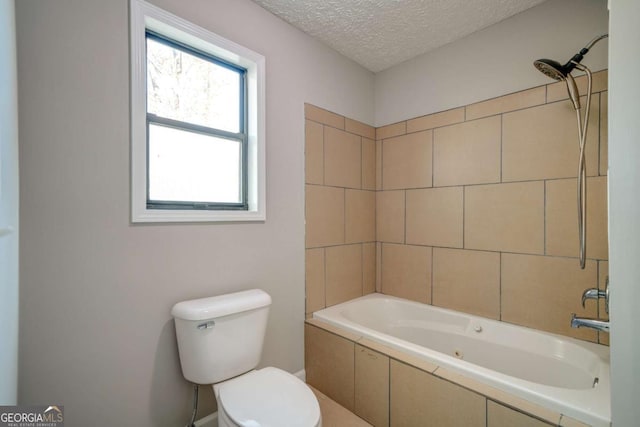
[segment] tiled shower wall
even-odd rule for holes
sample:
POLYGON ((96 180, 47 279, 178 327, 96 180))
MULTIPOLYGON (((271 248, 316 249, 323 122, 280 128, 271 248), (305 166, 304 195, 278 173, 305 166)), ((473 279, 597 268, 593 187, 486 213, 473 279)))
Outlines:
POLYGON ((305 109, 306 205, 306 312, 309 313, 375 291, 376 273, 376 223, 375 128, 307 104, 305 109))
MULTIPOLYGON (((350 120, 307 105, 307 249, 307 274, 307 313, 373 291, 372 276, 379 292, 569 336, 606 343, 607 337, 585 329, 570 329, 570 313, 592 317, 605 316, 603 306, 589 300, 584 310, 579 301, 584 288, 603 287, 608 268, 606 195, 607 135, 607 72, 595 73, 586 153, 588 210, 587 267, 580 271, 578 264, 576 180, 578 150, 576 117, 563 83, 549 84, 459 108, 401 122, 375 129, 375 157, 372 153, 370 128, 358 123, 357 132, 345 125, 350 120), (347 276, 362 280, 351 283, 347 276), (373 240, 377 241, 373 261, 373 240)), ((578 79, 581 94, 586 92, 585 78, 578 79)))

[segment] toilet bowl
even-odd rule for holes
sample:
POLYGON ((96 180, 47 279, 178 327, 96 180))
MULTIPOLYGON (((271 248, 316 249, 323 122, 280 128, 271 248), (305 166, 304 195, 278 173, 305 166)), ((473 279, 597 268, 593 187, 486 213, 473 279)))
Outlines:
POLYGON ((212 384, 218 405, 218 427, 321 427, 321 416, 318 401, 309 387, 295 376, 278 368, 270 367, 255 370, 260 361, 271 298, 262 290, 255 289, 247 291, 180 302, 175 305, 171 312, 175 319, 176 333, 181 366, 184 377, 195 384, 212 384))
POLYGON ((289 373, 274 367, 268 367, 259 370, 253 371, 230 380, 213 385, 214 392, 218 405, 218 427, 321 427, 321 415, 317 399, 308 386, 296 377, 289 373))

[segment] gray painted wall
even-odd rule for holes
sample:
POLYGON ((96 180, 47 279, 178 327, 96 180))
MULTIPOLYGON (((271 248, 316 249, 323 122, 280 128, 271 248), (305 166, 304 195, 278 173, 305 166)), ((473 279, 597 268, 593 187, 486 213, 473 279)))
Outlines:
POLYGON ((129 177, 129 91, 128 2, 124 0, 20 0, 17 5, 20 137, 21 250, 20 403, 64 404, 67 426, 184 426, 190 414, 191 390, 180 371, 170 309, 177 301, 257 287, 265 289, 273 299, 262 363, 294 372, 303 369, 304 269, 304 101, 372 124, 373 120, 373 75, 247 0, 157 0, 152 3, 264 55, 267 62, 267 221, 263 224, 130 225, 129 177))
POLYGON ((14 0, 0 0, 0 379, 0 405, 16 404, 17 394, 18 364, 18 221, 18 131, 16 66, 14 0), (2 235, 3 231, 9 226, 15 229, 10 234, 2 235))
MULTIPOLYGON (((549 79, 536 71, 532 64, 537 58, 549 58, 564 62, 594 37, 607 32, 608 28, 607 0, 549 0, 537 6, 455 42, 376 74, 375 85, 375 125, 380 126, 419 116, 449 109, 548 83, 549 79)), ((597 44, 583 62, 594 71, 607 68, 607 41, 597 44)))
MULTIPOLYGON (((154 0, 155 4, 267 56, 268 221, 264 224, 132 226, 129 222, 128 4, 126 0, 19 0, 17 7, 20 125, 21 254, 20 403, 65 403, 68 426, 153 425, 183 425, 189 415, 190 389, 181 377, 169 309, 176 301, 254 287, 265 288, 274 298, 263 361, 293 372, 302 368, 302 325, 304 306, 303 102, 308 102, 367 123, 380 125, 500 95, 548 81, 530 66, 536 57, 564 58, 595 34, 606 31, 606 0, 552 0, 474 35, 375 76, 371 74, 246 0, 154 0)), ((639 379, 627 375, 639 353, 629 326, 633 301, 637 301, 638 272, 630 272, 613 296, 612 323, 622 325, 612 336, 612 355, 621 368, 613 372, 614 394, 636 396, 639 379)), ((623 216, 631 223, 638 217, 625 201, 629 189, 613 186, 633 175, 633 164, 617 178, 614 164, 633 158, 611 133, 611 219, 623 216)), ((610 121, 639 97, 616 101, 616 66, 612 55, 610 121)), ((612 405, 618 426, 638 418, 633 402, 622 399, 612 405)), ((595 70, 606 68, 607 44, 599 43, 585 62, 595 70)), ((633 0, 617 0, 620 22, 638 12, 633 0)), ((614 242, 612 248, 611 275, 615 281, 616 270, 614 242)), ((627 68, 632 75, 620 80, 621 86, 639 74, 635 68, 627 68)), ((628 46, 619 34, 618 59, 628 46)), ((619 254, 634 245, 624 239, 619 254)), ((631 31, 635 23, 627 21, 621 32, 631 31)))
POLYGON ((640 59, 637 55, 640 35, 637 19, 640 14, 640 3, 636 0, 613 0, 611 4, 610 68, 609 73, 609 224, 610 247, 611 331, 612 419, 614 427, 638 425, 640 418, 639 398, 640 394, 640 336, 638 332, 638 303, 640 299, 640 192, 640 170, 637 163, 640 158, 640 59))

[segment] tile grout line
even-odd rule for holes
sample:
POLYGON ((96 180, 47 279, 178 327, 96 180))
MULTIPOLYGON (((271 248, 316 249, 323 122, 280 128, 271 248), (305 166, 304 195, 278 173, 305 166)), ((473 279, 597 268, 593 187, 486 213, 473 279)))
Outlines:
POLYGON ((435 183, 435 132, 432 128, 431 133, 431 188, 433 188, 435 183))
POLYGON ((323 155, 322 153, 323 164, 323 168, 322 185, 325 185, 326 169, 326 153, 325 132, 325 125, 322 125, 322 147, 323 155))
POLYGON ((548 84, 545 84, 545 104, 549 103, 548 102, 548 84))
POLYGON ((465 249, 465 233, 466 211, 466 186, 462 186, 462 215, 463 213, 462 222, 462 249, 465 249))
POLYGON ((363 162, 363 143, 361 135, 359 138, 360 140, 359 145, 360 143, 360 154, 359 158, 360 166, 360 188, 358 189, 362 190, 364 189, 363 176, 364 171, 363 162))
POLYGON ((402 243, 406 245, 407 239, 407 195, 406 190, 402 190, 403 192, 404 202, 403 200, 404 206, 404 234, 403 241, 402 243))
POLYGON ((546 229, 547 223, 547 184, 546 179, 543 184, 543 255, 547 256, 547 227, 546 229))
MULTIPOLYGON (((472 187, 498 185, 521 184, 548 181, 577 180, 575 176, 570 176, 566 177, 559 177, 545 178, 521 180, 507 181, 501 182, 497 181, 493 182, 475 183, 471 183, 451 185, 447 185, 423 187, 393 188, 381 190, 372 190, 362 189, 361 191, 377 192, 384 191, 391 191, 414 190, 427 189, 450 188, 463 187, 461 186, 472 187)), ((316 187, 321 186, 329 188, 333 188, 359 190, 357 187, 342 187, 334 185, 329 185, 314 183, 305 183, 305 185, 316 187)), ((607 177, 607 175, 588 175, 586 179, 590 179, 607 177)))
POLYGON ((504 122, 504 114, 501 114, 500 117, 500 181, 502 184, 503 180, 503 144, 504 122))
POLYGON ((598 142, 598 148, 597 175, 601 177, 601 172, 602 164, 601 166, 602 158, 601 159, 602 140, 601 136, 602 132, 601 130, 602 124, 602 119, 601 121, 602 113, 602 94, 599 94, 598 105, 598 118, 597 116, 598 124, 598 136, 597 134, 598 142))
POLYGON ((346 236, 347 228, 347 211, 346 207, 347 203, 346 192, 346 188, 343 188, 343 244, 346 245, 347 243, 347 234, 346 236))

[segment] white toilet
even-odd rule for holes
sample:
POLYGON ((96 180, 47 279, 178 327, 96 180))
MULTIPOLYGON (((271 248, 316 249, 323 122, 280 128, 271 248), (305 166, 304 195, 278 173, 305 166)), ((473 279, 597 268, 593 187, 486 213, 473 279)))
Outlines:
POLYGON ((197 384, 213 384, 218 407, 218 427, 321 427, 321 417, 318 401, 309 387, 299 379, 288 372, 272 367, 255 370, 260 360, 271 298, 262 290, 255 289, 246 291, 176 303, 171 312, 175 320, 177 340, 183 374, 186 379, 197 384))

